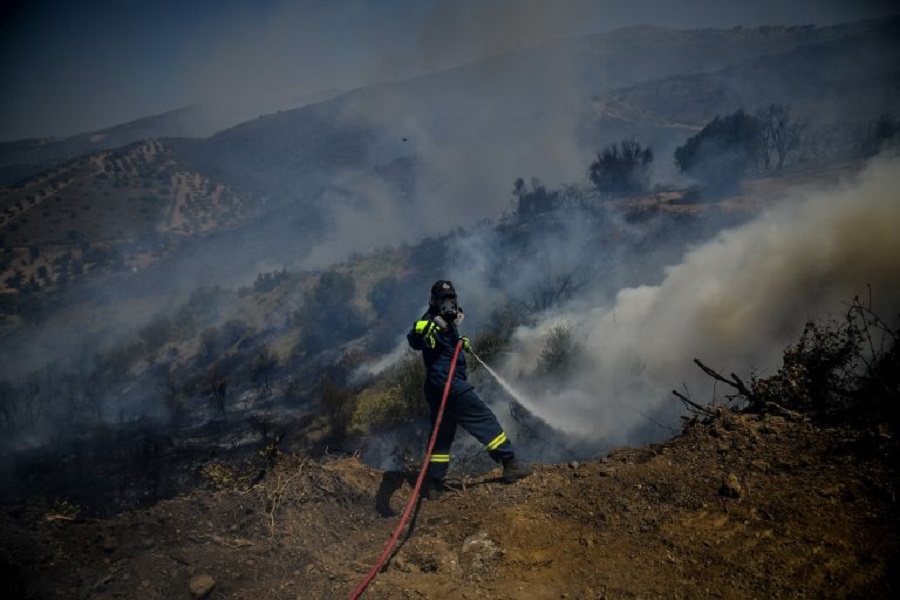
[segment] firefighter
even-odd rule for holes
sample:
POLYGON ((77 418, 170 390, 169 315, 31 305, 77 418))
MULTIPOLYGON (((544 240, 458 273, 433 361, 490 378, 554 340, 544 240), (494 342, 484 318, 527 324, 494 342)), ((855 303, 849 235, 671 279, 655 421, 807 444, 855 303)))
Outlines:
MULTIPOLYGON (((444 480, 449 466, 451 445, 458 425, 467 431, 486 447, 491 457, 503 465, 502 482, 513 483, 529 475, 531 469, 516 458, 512 444, 493 413, 485 404, 467 379, 465 353, 459 352, 443 416, 430 460, 425 496, 430 499, 436 499, 447 489, 444 480)), ((457 302, 457 295, 452 283, 446 280, 439 280, 432 286, 428 310, 414 325, 407 335, 408 344, 415 350, 421 351, 426 371, 424 394, 431 413, 432 428, 435 423, 457 344, 462 340, 464 352, 469 352, 469 339, 459 335, 458 326, 464 318, 464 312, 457 302)))

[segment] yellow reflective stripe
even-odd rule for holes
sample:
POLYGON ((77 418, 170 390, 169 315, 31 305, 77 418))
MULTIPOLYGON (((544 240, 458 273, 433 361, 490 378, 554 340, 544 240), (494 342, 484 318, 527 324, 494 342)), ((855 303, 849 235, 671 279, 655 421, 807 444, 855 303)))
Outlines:
POLYGON ((507 437, 505 433, 506 432, 502 432, 486 445, 487 449, 491 451, 496 449, 502 444, 507 441, 507 437))
POLYGON ((427 320, 421 320, 416 322, 415 326, 415 330, 417 334, 422 334, 425 327, 431 322, 427 320))
POLYGON ((429 462, 444 463, 449 463, 450 459, 450 454, 432 454, 429 462))

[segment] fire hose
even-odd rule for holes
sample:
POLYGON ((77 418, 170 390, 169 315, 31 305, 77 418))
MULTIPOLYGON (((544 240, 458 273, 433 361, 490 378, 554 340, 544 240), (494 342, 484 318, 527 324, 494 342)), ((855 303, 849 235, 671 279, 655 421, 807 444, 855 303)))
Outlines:
POLYGON ((398 525, 379 558, 366 576, 350 596, 350 600, 357 600, 381 570, 394 548, 417 501, 428 468, 431 455, 436 442, 437 434, 443 415, 458 357, 464 341, 460 340, 456 345, 444 389, 441 401, 432 430, 431 436, 415 486, 398 525))

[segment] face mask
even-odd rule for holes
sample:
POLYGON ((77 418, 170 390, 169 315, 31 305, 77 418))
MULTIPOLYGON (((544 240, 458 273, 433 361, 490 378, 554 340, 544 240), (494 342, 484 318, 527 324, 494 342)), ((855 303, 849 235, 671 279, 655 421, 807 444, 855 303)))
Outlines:
POLYGON ((456 319, 458 312, 458 307, 455 298, 445 298, 440 300, 438 305, 439 313, 442 316, 448 321, 453 321, 456 319))

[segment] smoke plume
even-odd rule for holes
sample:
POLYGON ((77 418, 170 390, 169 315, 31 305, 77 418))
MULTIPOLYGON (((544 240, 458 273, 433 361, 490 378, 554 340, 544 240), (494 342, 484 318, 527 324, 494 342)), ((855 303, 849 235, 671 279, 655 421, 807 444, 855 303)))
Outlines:
POLYGON ((900 189, 900 160, 895 158, 876 161, 851 182, 832 190, 805 190, 748 224, 719 233, 714 239, 687 252, 681 263, 668 268, 660 284, 621 289, 612 305, 581 301, 531 327, 519 328, 503 371, 511 377, 535 373, 550 330, 561 323, 572 326, 584 352, 577 360, 581 366, 563 384, 521 378, 517 386, 528 384, 529 410, 564 432, 588 439, 604 439, 613 443, 632 442, 636 431, 646 423, 646 414, 658 414, 676 403, 669 390, 685 385, 698 403, 712 400, 713 385, 691 362, 696 357, 723 373, 772 373, 779 366, 781 353, 810 319, 840 317, 854 296, 867 297, 871 289, 874 310, 886 319, 894 319, 900 298, 900 207, 895 190, 900 189))

